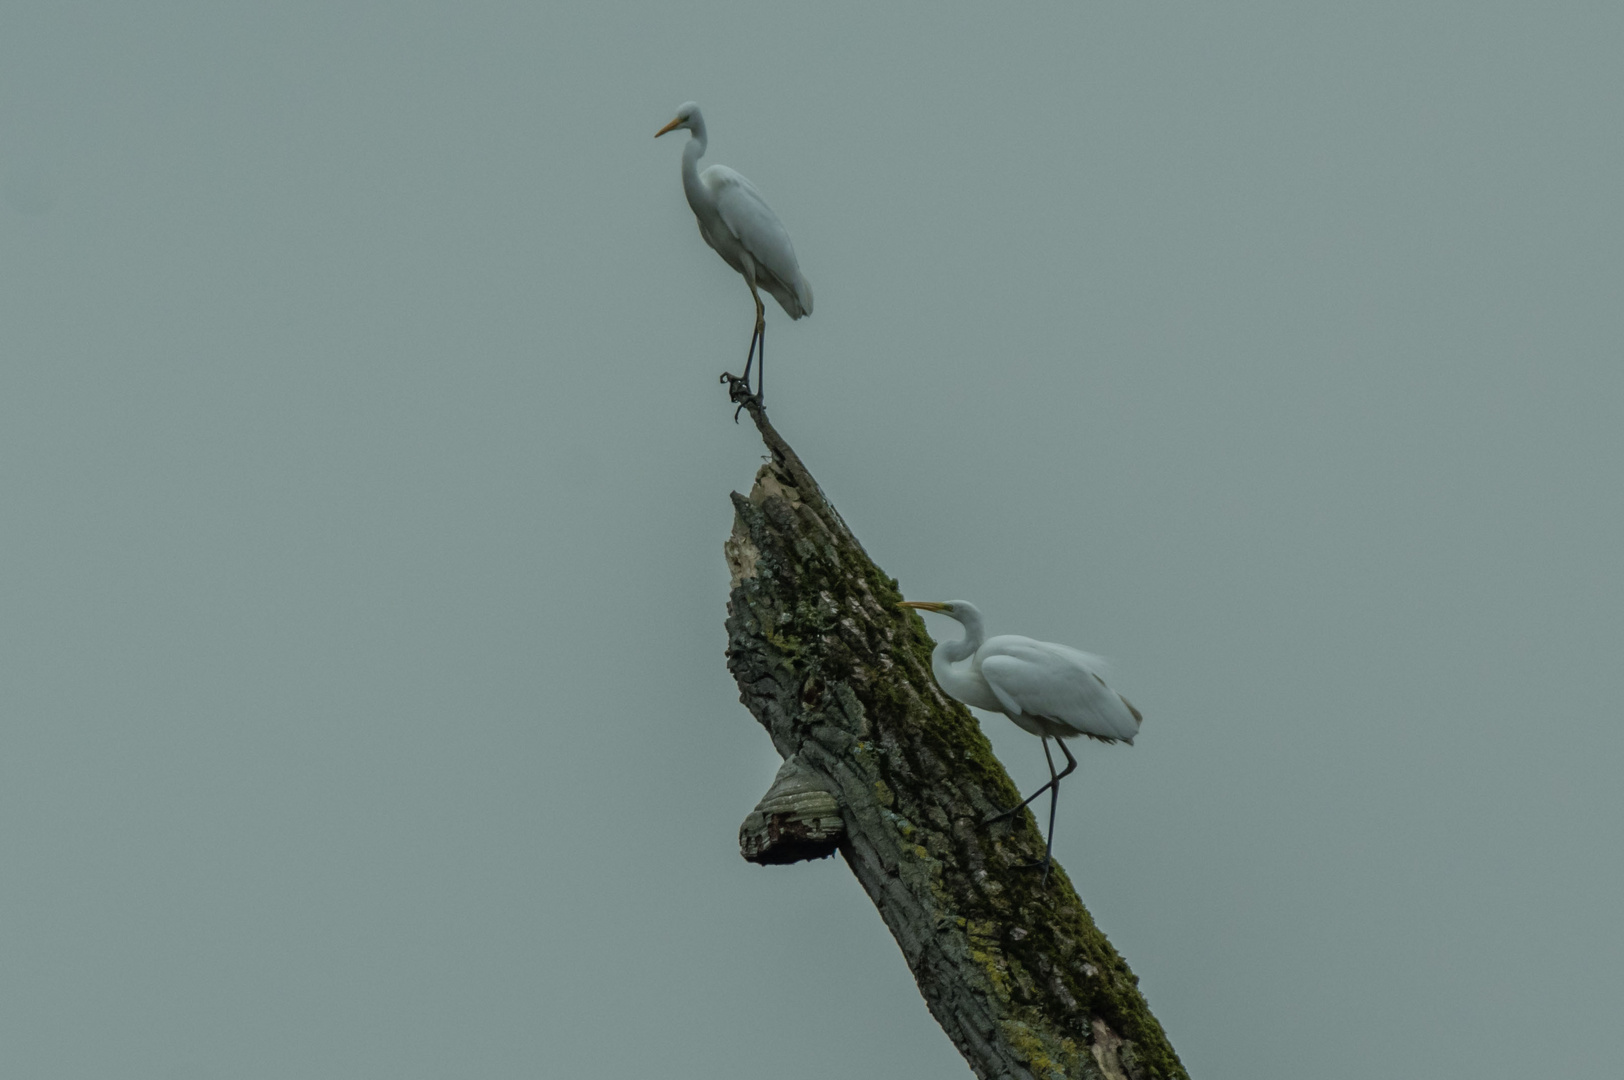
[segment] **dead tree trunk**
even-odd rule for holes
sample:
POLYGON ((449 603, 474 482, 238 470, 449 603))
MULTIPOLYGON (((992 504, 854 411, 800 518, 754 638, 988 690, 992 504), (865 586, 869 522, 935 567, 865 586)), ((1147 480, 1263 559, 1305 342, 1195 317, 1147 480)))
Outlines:
POLYGON ((748 496, 732 494, 736 520, 724 548, 731 575, 727 660, 746 704, 786 760, 772 787, 741 828, 741 851, 752 862, 787 863, 841 852, 895 937, 935 1018, 982 1080, 1187 1080, 1188 1075, 1136 986, 1136 978, 1095 925, 1058 864, 1045 887, 1029 865, 1043 857, 1044 841, 1029 811, 991 826, 982 821, 1020 797, 969 711, 937 689, 930 671, 931 642, 918 615, 901 607, 897 584, 874 565, 794 452, 751 401, 747 407, 771 453, 748 496))

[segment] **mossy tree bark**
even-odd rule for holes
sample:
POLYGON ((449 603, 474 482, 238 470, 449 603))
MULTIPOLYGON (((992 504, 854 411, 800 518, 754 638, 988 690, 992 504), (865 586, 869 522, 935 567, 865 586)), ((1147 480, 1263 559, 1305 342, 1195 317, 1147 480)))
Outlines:
POLYGON ((968 709, 941 693, 930 672, 931 642, 918 615, 901 607, 897 583, 876 568, 800 460, 753 402, 745 403, 771 453, 748 496, 733 494, 735 521, 724 551, 731 571, 727 660, 746 704, 786 760, 769 793, 741 827, 741 851, 753 861, 773 864, 841 852, 897 941, 934 1016, 982 1080, 1174 1080, 1188 1076, 1136 985, 1138 980, 1095 925, 1058 864, 1045 886, 1030 865, 1043 857, 1044 841, 1030 812, 989 826, 984 819, 1020 797, 968 709))

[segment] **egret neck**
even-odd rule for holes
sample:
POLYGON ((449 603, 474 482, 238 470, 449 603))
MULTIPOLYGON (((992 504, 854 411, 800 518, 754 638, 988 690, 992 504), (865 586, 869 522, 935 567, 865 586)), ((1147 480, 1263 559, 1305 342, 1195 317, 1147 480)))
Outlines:
POLYGON ((957 641, 939 643, 932 653, 932 669, 939 686, 952 697, 967 704, 990 711, 1002 711, 1002 707, 986 681, 972 664, 960 664, 975 654, 985 640, 981 614, 973 605, 955 601, 953 610, 943 613, 960 622, 964 629, 964 637, 957 641))
POLYGON ((709 206, 713 198, 703 185, 696 165, 707 149, 707 138, 705 125, 702 116, 696 110, 690 126, 690 138, 684 147, 682 159, 682 179, 684 190, 691 207, 709 206))

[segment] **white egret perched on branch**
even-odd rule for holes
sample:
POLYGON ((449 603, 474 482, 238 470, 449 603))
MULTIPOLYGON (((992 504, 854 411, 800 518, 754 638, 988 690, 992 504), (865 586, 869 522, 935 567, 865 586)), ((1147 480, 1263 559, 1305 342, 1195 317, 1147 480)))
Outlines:
POLYGON ((681 128, 691 131, 682 156, 682 178, 685 195, 696 217, 703 240, 746 280, 755 302, 756 320, 743 377, 724 374, 721 379, 750 394, 751 363, 759 363, 755 399, 762 401, 765 316, 758 286, 773 296, 793 320, 812 314, 813 298, 811 286, 800 270, 788 232, 749 180, 725 165, 713 165, 700 172, 696 165, 708 147, 705 123, 696 102, 683 103, 673 120, 656 133, 656 137, 681 128))
POLYGON ((1108 743, 1133 743, 1143 717, 1125 697, 1109 688, 1102 677, 1103 661, 1099 657, 1061 645, 1009 634, 985 639, 980 610, 966 601, 944 602, 903 602, 902 606, 946 615, 963 624, 965 635, 960 641, 938 644, 932 654, 932 670, 941 690, 967 705, 992 712, 1002 712, 1019 727, 1041 738, 1052 779, 1016 806, 989 819, 993 821, 1017 813, 1045 791, 1051 792, 1048 838, 1043 866, 1045 883, 1050 868, 1059 781, 1076 769, 1077 762, 1063 741, 1080 735, 1108 743), (1049 738, 1055 737, 1067 761, 1065 769, 1057 773, 1049 749, 1049 738))

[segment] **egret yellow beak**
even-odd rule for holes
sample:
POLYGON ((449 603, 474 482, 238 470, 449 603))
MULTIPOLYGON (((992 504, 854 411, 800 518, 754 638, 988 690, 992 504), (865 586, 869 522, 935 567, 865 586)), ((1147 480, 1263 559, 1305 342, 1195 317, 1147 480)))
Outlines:
POLYGON ((937 613, 946 613, 949 609, 947 604, 938 602, 922 602, 902 601, 901 606, 925 611, 929 611, 937 613))
POLYGON ((657 132, 655 136, 657 138, 677 128, 681 122, 681 117, 674 119, 657 132))

